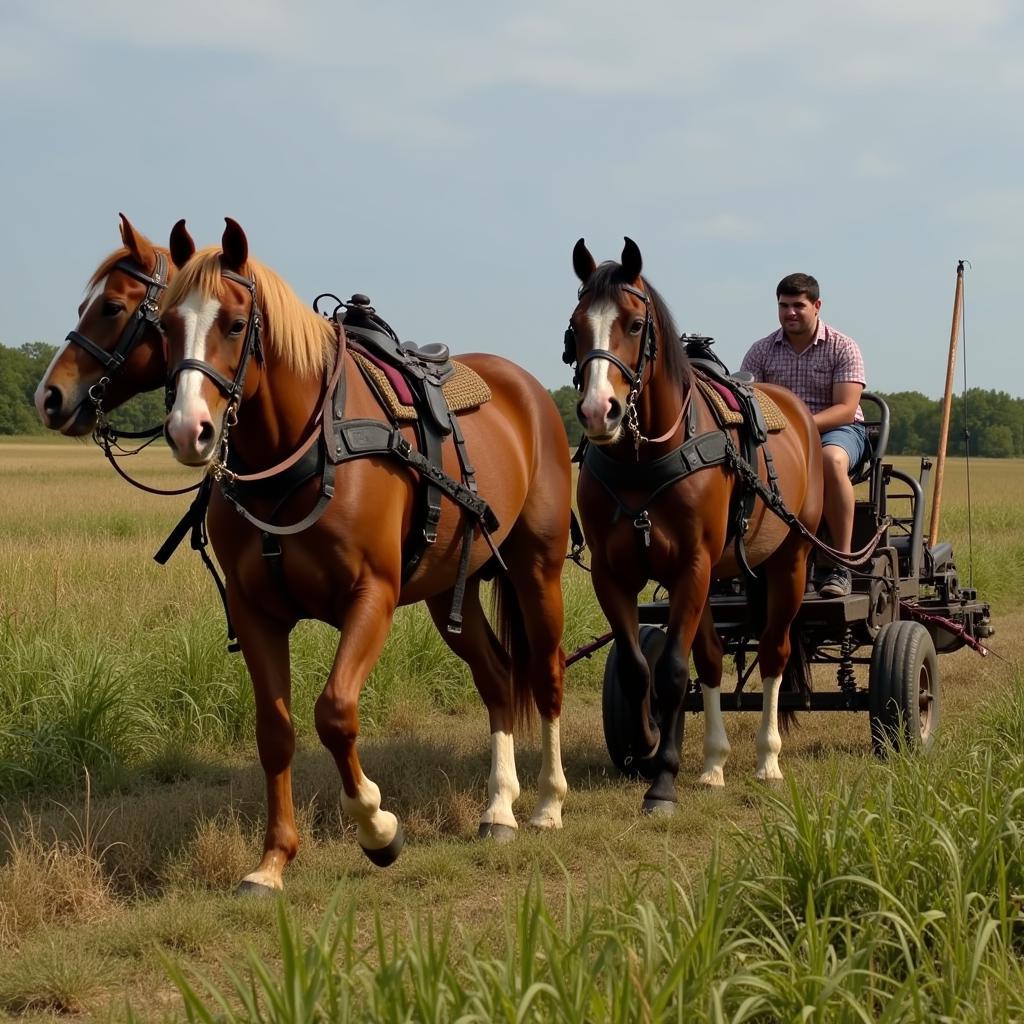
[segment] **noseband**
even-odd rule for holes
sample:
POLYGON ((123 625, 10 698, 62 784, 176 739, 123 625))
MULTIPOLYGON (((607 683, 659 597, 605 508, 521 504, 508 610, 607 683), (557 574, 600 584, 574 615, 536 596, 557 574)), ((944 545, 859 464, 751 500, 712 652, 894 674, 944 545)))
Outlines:
POLYGON ((228 401, 228 408, 225 414, 225 420, 229 425, 233 423, 242 395, 246 373, 251 358, 255 356, 257 363, 262 365, 264 356, 261 340, 261 332, 263 319, 257 303, 255 281, 227 269, 223 269, 220 276, 241 284, 249 290, 251 297, 251 306, 239 364, 233 379, 229 379, 207 361, 193 358, 183 358, 169 374, 165 395, 165 404, 169 413, 174 403, 178 378, 183 371, 190 369, 197 370, 211 380, 228 401))
POLYGON ((103 392, 112 375, 118 371, 149 328, 159 329, 158 298, 160 292, 167 287, 168 273, 167 258, 158 251, 153 276, 147 275, 125 260, 118 261, 110 270, 119 270, 146 285, 146 295, 125 327, 113 350, 107 351, 76 330, 70 331, 65 340, 81 347, 91 355, 101 364, 108 374, 90 389, 89 394, 98 411, 101 405, 103 392))
MULTIPOLYGON (((627 404, 633 406, 643 387, 643 374, 648 360, 653 364, 657 351, 650 297, 645 292, 627 284, 621 284, 621 289, 644 301, 645 317, 640 349, 636 366, 632 368, 616 355, 604 349, 593 349, 577 361, 577 344, 575 330, 571 321, 564 337, 563 362, 570 366, 576 364, 572 385, 578 390, 582 389, 583 369, 591 361, 601 359, 611 362, 620 370, 629 385, 630 395, 627 404)), ((580 299, 590 290, 584 285, 577 294, 580 299)))

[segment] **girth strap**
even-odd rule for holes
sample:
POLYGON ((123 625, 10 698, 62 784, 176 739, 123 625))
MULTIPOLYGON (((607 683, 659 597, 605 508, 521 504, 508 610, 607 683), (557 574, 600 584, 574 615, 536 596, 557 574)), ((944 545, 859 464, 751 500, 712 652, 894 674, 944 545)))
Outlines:
POLYGON ((418 472, 424 480, 434 484, 448 497, 463 508, 493 533, 499 528, 498 520, 486 501, 467 487, 450 477, 414 448, 397 428, 378 420, 368 419, 352 419, 339 425, 336 435, 337 442, 332 460, 338 464, 356 458, 374 455, 393 455, 418 472))

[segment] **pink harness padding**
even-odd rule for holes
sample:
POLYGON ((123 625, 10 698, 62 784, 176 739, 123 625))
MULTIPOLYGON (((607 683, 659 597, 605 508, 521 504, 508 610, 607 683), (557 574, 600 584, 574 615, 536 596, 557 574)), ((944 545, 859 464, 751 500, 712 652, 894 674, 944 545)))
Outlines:
POLYGON ((730 411, 738 413, 741 411, 739 404, 733 392, 722 384, 710 378, 705 376, 704 380, 714 388, 723 399, 730 411))
POLYGON ((392 387, 400 404, 410 407, 415 407, 414 396, 408 383, 397 368, 388 363, 371 351, 350 339, 349 346, 358 352, 384 373, 388 381, 392 387))

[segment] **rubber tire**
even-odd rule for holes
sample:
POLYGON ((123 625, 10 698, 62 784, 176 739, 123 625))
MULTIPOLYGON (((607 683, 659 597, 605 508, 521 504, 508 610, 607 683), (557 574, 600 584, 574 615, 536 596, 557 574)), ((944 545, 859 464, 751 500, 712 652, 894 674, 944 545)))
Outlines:
POLYGON ((911 750, 926 750, 932 743, 939 727, 940 711, 938 660, 932 638, 923 624, 909 620, 901 620, 882 625, 873 645, 869 673, 869 713, 873 752, 880 757, 885 757, 890 747, 904 745, 911 750), (927 713, 922 721, 921 696, 924 692, 928 694, 927 713))
MULTIPOLYGON (((626 700, 620 676, 617 645, 613 643, 606 661, 603 685, 602 704, 603 726, 607 750, 614 765, 626 778, 652 780, 655 772, 656 758, 642 760, 636 756, 643 746, 641 731, 635 720, 635 711, 626 700)), ((652 673, 665 645, 665 632, 653 625, 640 625, 639 642, 652 673)), ((684 722, 684 714, 681 708, 679 718, 679 739, 682 744, 684 722)))

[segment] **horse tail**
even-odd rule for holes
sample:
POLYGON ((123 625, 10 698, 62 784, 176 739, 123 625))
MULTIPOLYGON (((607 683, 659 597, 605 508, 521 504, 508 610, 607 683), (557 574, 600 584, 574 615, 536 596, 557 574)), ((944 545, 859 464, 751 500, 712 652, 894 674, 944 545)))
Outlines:
MULTIPOLYGON (((789 627, 790 654, 782 676, 780 692, 794 692, 809 696, 813 691, 812 678, 807 650, 802 641, 798 627, 794 621, 789 627)), ((797 723, 796 711, 782 710, 779 715, 780 726, 787 734, 797 723)))
POLYGON ((506 572, 499 571, 493 584, 492 612, 498 639, 510 659, 512 691, 511 696, 514 727, 531 731, 533 722, 534 702, 529 676, 529 643, 524 620, 516 592, 506 572))

